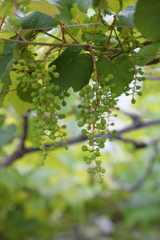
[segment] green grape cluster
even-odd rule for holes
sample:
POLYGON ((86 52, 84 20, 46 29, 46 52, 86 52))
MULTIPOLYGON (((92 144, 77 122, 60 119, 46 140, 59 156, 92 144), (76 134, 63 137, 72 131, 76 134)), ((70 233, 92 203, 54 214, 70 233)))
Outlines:
POLYGON ((80 96, 83 102, 78 106, 81 110, 81 114, 82 118, 78 123, 78 127, 84 127, 81 132, 84 135, 88 135, 88 145, 83 145, 82 150, 88 154, 84 156, 84 160, 87 164, 91 164, 94 160, 95 164, 95 167, 89 167, 87 171, 91 174, 93 172, 98 174, 102 180, 102 174, 106 171, 101 165, 102 162, 100 158, 101 155, 99 150, 105 148, 105 143, 109 134, 115 135, 116 131, 115 130, 111 131, 109 130, 109 126, 113 126, 115 124, 109 120, 112 113, 112 110, 116 108, 117 103, 116 99, 116 94, 114 93, 114 89, 116 86, 114 83, 110 84, 108 83, 115 77, 110 73, 106 78, 102 79, 103 78, 98 78, 94 80, 92 85, 87 85, 79 92, 79 96, 80 96))
MULTIPOLYGON (((33 134, 33 147, 38 148, 42 150, 42 159, 45 160, 48 155, 48 150, 54 150, 58 145, 59 147, 60 142, 64 140, 66 134, 65 130, 66 126, 61 123, 66 116, 66 115, 60 112, 62 106, 66 105, 65 97, 69 97, 69 93, 65 91, 63 93, 59 93, 60 87, 51 82, 52 78, 51 79, 51 74, 53 74, 55 78, 59 78, 59 73, 55 71, 57 66, 53 65, 47 68, 45 62, 41 62, 33 61, 36 66, 29 63, 34 60, 34 56, 29 52, 25 52, 26 61, 21 62, 21 66, 19 70, 16 70, 17 73, 21 73, 21 76, 17 77, 17 79, 20 83, 22 88, 25 93, 29 87, 32 89, 31 98, 32 96, 32 101, 30 109, 35 112, 35 116, 33 118, 33 128, 32 126, 33 134), (55 146, 46 147, 46 139, 51 139, 55 141, 55 146)), ((13 62, 16 63, 16 61, 13 62)))
MULTIPOLYGON (((137 59, 137 54, 135 51, 136 48, 142 48, 143 46, 135 36, 133 30, 130 30, 130 31, 127 35, 121 36, 123 38, 122 45, 124 48, 125 46, 123 57, 129 59, 132 63, 132 68, 130 68, 129 67, 128 72, 133 72, 134 74, 133 85, 134 86, 130 87, 131 86, 125 87, 124 91, 126 95, 127 96, 132 95, 132 101, 131 99, 132 104, 135 104, 136 100, 135 99, 135 95, 141 96, 142 94, 141 90, 140 92, 141 87, 140 82, 144 81, 147 79, 143 76, 144 74, 142 68, 138 68, 136 64, 137 59)), ((145 57, 143 56, 138 57, 141 59, 145 57)))

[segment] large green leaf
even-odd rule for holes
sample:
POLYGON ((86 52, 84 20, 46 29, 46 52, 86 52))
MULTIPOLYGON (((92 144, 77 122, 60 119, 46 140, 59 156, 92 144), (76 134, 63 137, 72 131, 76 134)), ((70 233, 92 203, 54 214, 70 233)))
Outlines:
POLYGON ((157 53, 159 48, 160 48, 160 43, 156 43, 154 44, 150 44, 152 45, 145 46, 141 49, 140 50, 137 54, 139 56, 144 56, 144 59, 140 59, 136 61, 137 65, 142 66, 146 65, 148 63, 153 60, 155 56, 153 55, 157 53))
POLYGON ((34 10, 41 12, 48 15, 52 17, 56 15, 57 14, 59 14, 59 9, 54 5, 44 1, 30 1, 30 2, 27 6, 34 10))
POLYGON ((65 50, 57 59, 50 64, 51 65, 55 65, 57 66, 56 70, 60 75, 61 76, 57 79, 53 77, 52 78, 52 79, 54 83, 59 85, 61 91, 66 90, 68 90, 71 86, 75 92, 78 91, 84 87, 84 85, 88 84, 90 78, 93 71, 93 64, 92 57, 88 54, 80 54, 80 53, 82 49, 80 48, 74 47, 70 47, 65 50))
POLYGON ((134 17, 135 9, 136 5, 134 4, 131 5, 127 7, 123 10, 118 13, 118 25, 127 26, 133 26, 134 28, 134 17))
POLYGON ((16 128, 14 124, 12 124, 6 127, 8 128, 4 129, 4 127, 2 128, 0 128, 0 137, 1 135, 0 140, 0 148, 11 142, 15 136, 16 128))
POLYGON ((133 79, 133 73, 129 73, 128 69, 133 67, 131 62, 128 60, 123 58, 123 56, 118 56, 112 61, 105 57, 101 57, 97 62, 97 73, 99 77, 104 78, 108 76, 108 74, 112 74, 114 75, 114 79, 109 83, 115 83, 117 87, 113 88, 112 92, 116 93, 117 96, 121 95, 123 93, 124 89, 124 87, 128 86, 128 85, 133 79))
MULTIPOLYGON (((57 21, 56 19, 51 17, 46 14, 42 13, 38 11, 34 11, 36 12, 33 12, 26 16, 22 18, 21 19, 21 27, 24 29, 30 29, 39 28, 52 27, 57 26, 57 21)), ((49 30, 50 29, 46 30, 49 31, 49 30)))
POLYGON ((158 25, 160 21, 160 1, 158 0, 148 0, 150 1, 143 0, 139 0, 137 3, 137 5, 135 15, 135 24, 138 30, 147 38, 155 42, 156 42, 160 41, 160 29, 158 26, 158 25))

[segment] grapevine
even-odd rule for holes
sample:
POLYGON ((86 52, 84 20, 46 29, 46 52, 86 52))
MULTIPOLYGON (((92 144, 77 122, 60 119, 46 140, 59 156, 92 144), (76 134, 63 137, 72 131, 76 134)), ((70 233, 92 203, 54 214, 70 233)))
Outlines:
MULTIPOLYGON (((1 56, 1 60, 8 54, 10 63, 8 68, 11 73, 13 70, 16 75, 17 90, 22 91, 24 96, 29 95, 28 100, 30 104, 30 114, 32 117, 32 148, 41 149, 42 166, 49 153, 62 144, 68 149, 66 137, 67 133, 66 125, 64 119, 68 116, 63 112, 63 108, 67 109, 67 103, 71 93, 76 92, 79 103, 77 107, 80 114, 80 118, 77 124, 81 130, 81 134, 86 136, 88 140, 83 144, 81 148, 84 153, 84 160, 88 167, 87 172, 98 175, 100 184, 102 183, 105 172, 101 158, 101 149, 105 148, 108 140, 112 137, 116 137, 116 129, 114 125, 114 117, 117 117, 118 108, 118 99, 123 93, 127 96, 131 96, 132 105, 136 103, 136 96, 141 96, 142 92, 141 88, 146 78, 144 77, 143 64, 138 65, 146 57, 138 54, 145 46, 143 36, 133 25, 124 27, 120 25, 120 17, 113 12, 113 22, 109 25, 105 19, 108 15, 106 5, 103 7, 93 6, 94 12, 92 17, 87 16, 88 27, 85 25, 80 29, 72 31, 66 27, 67 21, 63 15, 63 7, 58 8, 56 4, 46 3, 46 6, 54 6, 55 12, 53 17, 46 13, 37 11, 28 14, 27 12, 30 6, 27 0, 18 0, 16 1, 3 1, 1 6, 4 10, 4 15, 1 20, 1 28, 5 29, 9 28, 15 35, 7 39, 1 38, 4 43, 4 48, 1 56), (49 26, 54 27, 60 26, 57 31, 51 33, 46 30, 49 26), (48 40, 44 43, 38 41, 43 37, 48 40), (16 13, 21 10, 22 17, 16 13), (11 11, 14 15, 10 16, 11 11), (7 50, 10 49, 9 55, 7 50), (48 147, 52 140, 52 144, 48 147)), ((10 91, 9 87, 13 80, 11 76, 11 81, 8 85, 4 82, 2 92, 7 95, 10 91)), ((73 21, 80 24, 81 20, 81 16, 78 12, 73 21)), ((6 68, 1 77, 5 79, 7 70, 6 68)))

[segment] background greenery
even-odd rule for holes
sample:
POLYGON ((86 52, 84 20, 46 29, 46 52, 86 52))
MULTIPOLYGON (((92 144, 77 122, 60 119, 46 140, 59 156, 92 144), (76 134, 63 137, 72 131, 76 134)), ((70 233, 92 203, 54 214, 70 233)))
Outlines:
MULTIPOLYGON (((160 204, 160 187, 159 176, 160 166, 159 157, 158 155, 150 176, 146 179, 141 188, 134 192, 127 192, 120 189, 113 180, 113 177, 123 182, 131 184, 140 176, 147 166, 150 157, 154 151, 151 146, 147 149, 134 150, 132 144, 115 141, 106 144, 106 148, 103 152, 103 161, 106 172, 104 176, 105 181, 104 185, 97 184, 94 178, 86 172, 87 167, 83 160, 83 154, 81 151, 81 143, 70 146, 68 152, 63 149, 58 149, 51 153, 44 166, 40 166, 39 153, 33 153, 27 154, 11 166, 0 170, 0 223, 0 231, 1 239, 6 240, 16 239, 17 240, 36 239, 40 240, 83 239, 110 239, 118 240, 122 239, 131 240, 152 239, 159 240, 160 204), (112 234, 107 237, 97 223, 97 221, 100 217, 106 220, 108 217, 113 224, 111 227, 112 234)), ((124 108, 123 105, 124 99, 122 99, 121 109, 138 113, 145 120, 154 120, 160 118, 159 107, 159 92, 160 86, 159 81, 147 80, 143 87, 143 97, 138 98, 135 108, 129 105, 124 108)), ((11 142, 1 147, 1 160, 8 152, 12 153, 17 143, 20 132, 21 119, 12 108, 1 110, 1 114, 6 116, 5 121, 1 130, 5 129, 8 125, 12 124, 15 128, 16 137, 13 138, 11 142)), ((157 125, 151 127, 142 129, 131 132, 125 135, 125 137, 131 137, 136 140, 149 140, 160 137, 157 125)), ((117 127, 120 129, 130 124, 131 120, 126 115, 121 113, 117 122, 117 127)), ((79 130, 74 121, 74 115, 71 114, 68 124, 69 133, 72 134, 73 132, 78 134, 79 130)), ((146 73, 156 75, 160 74, 156 65, 156 70, 149 66, 146 73)), ((27 146, 31 146, 30 135, 30 131, 26 143, 27 146)))

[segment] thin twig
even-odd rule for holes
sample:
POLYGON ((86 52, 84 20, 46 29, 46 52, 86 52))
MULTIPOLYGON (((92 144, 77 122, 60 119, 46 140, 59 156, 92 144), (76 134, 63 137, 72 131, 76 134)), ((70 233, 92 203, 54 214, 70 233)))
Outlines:
POLYGON ((114 182, 119 189, 126 191, 134 191, 140 188, 144 183, 149 176, 152 172, 154 163, 156 159, 156 158, 158 155, 159 149, 158 151, 157 141, 154 145, 154 152, 153 156, 149 159, 149 163, 145 171, 144 172, 134 184, 128 184, 121 182, 118 180, 114 178, 113 179, 114 182))
MULTIPOLYGON (((19 145, 13 154, 7 157, 6 158, 1 164, 0 162, 0 168, 2 168, 10 165, 17 160, 25 155, 25 154, 35 152, 40 151, 40 149, 30 148, 25 148, 23 143, 22 142, 24 143, 25 139, 26 138, 22 136, 27 136, 25 135, 26 133, 26 127, 23 131, 25 132, 25 134, 22 134, 21 144, 19 145)), ((128 127, 126 127, 118 131, 117 132, 115 137, 110 136, 106 135, 109 138, 113 138, 118 140, 123 141, 123 137, 122 139, 121 134, 136 130, 137 129, 146 127, 150 126, 159 125, 160 123, 160 119, 158 120, 146 122, 137 122, 128 127)), ((63 147, 66 143, 66 141, 68 145, 71 145, 88 140, 88 137, 85 135, 80 135, 80 136, 72 138, 69 139, 64 142, 63 143, 62 141, 58 148, 63 147)), ((127 139, 127 142, 128 141, 135 145, 133 146, 138 146, 138 148, 142 147, 146 147, 152 145, 155 141, 155 140, 148 143, 137 142, 132 140, 127 139)), ((54 145, 54 143, 52 144, 47 144, 44 146, 49 147, 54 145)), ((96 138, 102 137, 101 135, 97 135, 96 138)), ((126 139, 124 139, 125 142, 126 140, 126 139)))

